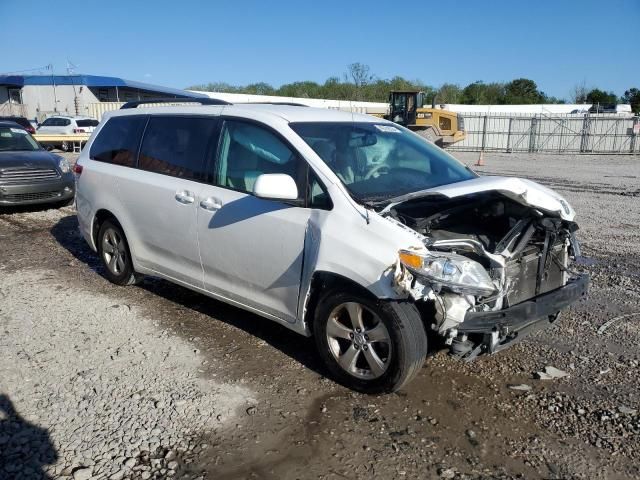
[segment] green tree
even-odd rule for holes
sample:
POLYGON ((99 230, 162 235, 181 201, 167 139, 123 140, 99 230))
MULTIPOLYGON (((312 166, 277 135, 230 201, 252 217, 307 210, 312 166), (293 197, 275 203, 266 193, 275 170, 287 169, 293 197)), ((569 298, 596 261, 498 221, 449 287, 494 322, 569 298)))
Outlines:
POLYGON ((640 114, 640 90, 634 87, 625 91, 624 94, 621 98, 622 102, 630 104, 633 112, 636 114, 640 114))
POLYGON ((460 87, 456 84, 444 83, 439 89, 436 95, 435 102, 440 104, 449 103, 454 104, 460 102, 462 98, 462 91, 460 87))
POLYGON ((544 103, 544 94, 538 90, 536 83, 532 80, 523 78, 519 78, 510 82, 505 85, 505 104, 527 104, 544 103))
POLYGON ((616 104, 618 100, 617 96, 612 92, 607 92, 596 88, 591 90, 586 97, 587 102, 596 105, 616 104))
POLYGON ((505 92, 504 91, 504 84, 498 83, 494 83, 486 84, 481 81, 477 81, 466 86, 462 91, 462 96, 461 103, 466 104, 500 104, 504 103, 505 92))

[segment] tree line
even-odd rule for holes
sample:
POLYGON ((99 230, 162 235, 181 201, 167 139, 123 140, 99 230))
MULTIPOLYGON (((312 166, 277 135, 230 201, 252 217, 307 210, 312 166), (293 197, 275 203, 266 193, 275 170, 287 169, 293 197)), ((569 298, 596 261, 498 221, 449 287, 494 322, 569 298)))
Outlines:
POLYGON ((574 87, 568 100, 549 96, 540 90, 536 82, 530 79, 520 78, 507 82, 490 82, 476 81, 463 87, 452 83, 446 83, 438 88, 426 84, 418 80, 409 80, 397 75, 389 79, 381 79, 371 73, 369 66, 361 63, 348 64, 346 73, 341 77, 336 76, 330 77, 323 83, 311 81, 299 81, 286 84, 276 88, 265 82, 254 83, 243 86, 237 86, 222 82, 217 82, 187 87, 191 90, 212 91, 227 93, 237 93, 307 98, 379 102, 387 102, 390 90, 419 90, 425 92, 428 102, 462 104, 508 104, 571 103, 611 104, 620 103, 630 103, 635 113, 640 113, 640 90, 636 88, 629 88, 619 98, 615 93, 595 88, 590 89, 583 83, 574 87))

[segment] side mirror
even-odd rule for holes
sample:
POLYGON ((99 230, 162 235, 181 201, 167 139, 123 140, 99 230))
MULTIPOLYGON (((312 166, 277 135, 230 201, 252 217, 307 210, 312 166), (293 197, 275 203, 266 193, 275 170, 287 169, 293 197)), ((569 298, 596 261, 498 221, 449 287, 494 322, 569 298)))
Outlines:
POLYGON ((260 198, 279 200, 294 200, 298 198, 298 190, 295 182, 293 178, 286 174, 260 174, 255 182, 253 190, 254 195, 260 198))

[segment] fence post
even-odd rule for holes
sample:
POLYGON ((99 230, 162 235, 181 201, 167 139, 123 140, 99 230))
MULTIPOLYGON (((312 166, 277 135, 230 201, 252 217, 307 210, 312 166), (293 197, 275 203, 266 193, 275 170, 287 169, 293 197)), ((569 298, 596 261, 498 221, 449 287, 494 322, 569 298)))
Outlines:
POLYGON ((487 122, 487 115, 484 115, 483 120, 483 125, 482 142, 481 151, 483 151, 484 152, 486 144, 486 140, 487 122))
POLYGON ((640 124, 640 116, 636 116, 633 120, 632 129, 632 135, 630 143, 630 153, 634 153, 638 134, 637 126, 640 124))
POLYGON ((588 113, 584 115, 583 125, 581 134, 580 153, 585 153, 588 149, 589 138, 590 120, 589 114, 588 113))
POLYGON ((531 123, 529 135, 529 152, 535 152, 536 142, 537 126, 538 120, 536 116, 535 116, 531 118, 531 123))
POLYGON ((508 132, 507 142, 506 151, 507 153, 511 153, 511 137, 512 129, 513 117, 509 117, 508 132))

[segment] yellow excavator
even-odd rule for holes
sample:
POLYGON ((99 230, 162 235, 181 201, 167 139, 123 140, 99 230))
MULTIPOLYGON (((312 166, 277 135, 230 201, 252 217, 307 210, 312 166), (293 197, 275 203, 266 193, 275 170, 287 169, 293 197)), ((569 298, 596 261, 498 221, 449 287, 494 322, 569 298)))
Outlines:
POLYGON ((430 107, 425 107, 426 99, 425 93, 417 90, 406 90, 404 91, 391 91, 389 98, 389 111, 387 115, 376 115, 392 121, 408 128, 443 148, 465 139, 464 119, 460 114, 435 107, 435 98, 430 107))

